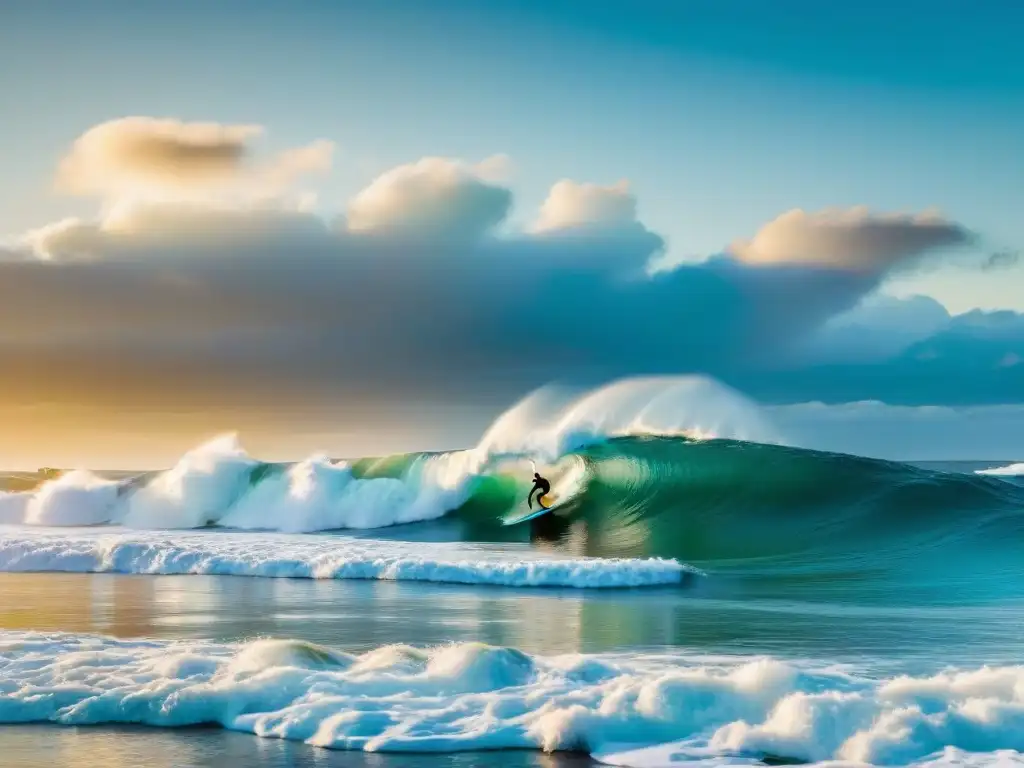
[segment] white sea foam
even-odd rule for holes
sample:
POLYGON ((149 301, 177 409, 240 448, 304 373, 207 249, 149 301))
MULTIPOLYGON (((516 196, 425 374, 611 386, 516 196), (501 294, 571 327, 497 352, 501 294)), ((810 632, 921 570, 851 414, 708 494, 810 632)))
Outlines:
POLYGON ((980 470, 976 470, 976 474, 998 476, 1020 476, 1024 475, 1024 463, 1017 463, 1006 466, 980 470))
POLYGON ((259 463, 246 454, 233 435, 225 435, 201 445, 185 454, 173 468, 161 473, 139 489, 125 495, 123 507, 113 521, 123 521, 125 525, 137 528, 196 528, 217 522, 248 489, 250 474, 259 463))
POLYGON ((286 468, 284 472, 259 484, 240 499, 217 521, 224 526, 245 529, 264 529, 300 532, 342 529, 366 529, 437 518, 464 501, 462 477, 447 486, 435 476, 425 478, 416 473, 424 467, 414 467, 405 479, 387 478, 357 479, 346 463, 332 463, 327 457, 316 456, 286 468))
POLYGON ((639 377, 622 379, 586 392, 571 395, 548 388, 538 390, 502 414, 485 433, 476 450, 489 455, 533 453, 552 459, 604 438, 634 435, 684 436, 695 439, 721 438, 771 443, 781 442, 781 438, 758 405, 735 390, 705 375, 639 377))
POLYGON ((24 494, 24 521, 31 525, 67 525, 74 526, 100 524, 110 521, 118 501, 119 483, 100 478, 85 470, 77 470, 65 474, 44 484, 34 494, 24 494))
POLYGON ((483 545, 408 542, 349 537, 227 532, 180 532, 171 536, 145 532, 129 532, 110 528, 71 530, 0 527, 0 571, 112 572, 142 574, 197 574, 327 579, 370 579, 534 587, 614 588, 677 584, 696 570, 670 559, 643 559, 568 558, 483 545))
POLYGON ((169 727, 211 723, 264 737, 303 741, 327 748, 390 752, 449 752, 504 748, 586 751, 608 764, 652 768, 690 760, 732 765, 770 756, 810 762, 857 764, 994 764, 1019 761, 1024 744, 1024 667, 993 667, 921 677, 874 678, 865 674, 763 658, 722 659, 669 654, 531 656, 513 649, 470 643, 423 649, 393 644, 357 656, 299 641, 263 640, 236 645, 195 642, 125 641, 66 634, 0 633, 0 723, 50 722, 67 725, 130 723, 169 727))
POLYGON ((413 462, 401 478, 355 478, 348 464, 317 455, 284 468, 254 484, 251 477, 262 464, 245 453, 233 434, 216 438, 186 453, 173 468, 144 479, 107 480, 80 469, 45 482, 34 491, 0 494, 0 523, 51 526, 76 526, 109 523, 137 529, 191 529, 214 525, 238 528, 306 532, 341 529, 367 529, 438 518, 465 502, 476 464, 459 454, 423 457, 413 462))

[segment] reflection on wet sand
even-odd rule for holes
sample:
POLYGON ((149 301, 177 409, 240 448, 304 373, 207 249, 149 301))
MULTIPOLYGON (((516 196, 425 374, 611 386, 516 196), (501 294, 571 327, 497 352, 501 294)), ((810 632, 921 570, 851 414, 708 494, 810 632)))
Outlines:
POLYGON ((532 751, 508 751, 475 753, 394 755, 320 749, 298 742, 257 738, 250 735, 214 729, 191 728, 176 730, 144 728, 78 728, 44 725, 0 728, 1 765, 5 768, 38 768, 42 765, 55 765, 61 768, 134 768, 144 763, 147 768, 219 768, 258 765, 264 768, 384 768, 388 766, 407 768, 579 768, 598 765, 584 755, 565 754, 549 755, 532 751))
POLYGON ((353 650, 364 650, 390 643, 438 644, 454 640, 475 640, 497 645, 512 645, 532 652, 569 652, 580 651, 584 600, 577 591, 515 590, 502 594, 490 589, 408 584, 383 581, 349 582, 193 576, 144 576, 105 574, 28 574, 0 574, 0 629, 97 633, 125 638, 144 637, 198 638, 232 641, 267 635, 304 638, 353 650))
POLYGON ((584 653, 673 646, 713 653, 767 653, 784 656, 848 659, 895 654, 907 660, 933 658, 937 641, 949 648, 945 661, 963 666, 988 662, 1014 663, 1024 651, 1024 638, 1005 632, 1018 621, 1024 606, 890 608, 792 600, 737 588, 731 591, 681 588, 593 591, 565 589, 514 589, 376 581, 329 581, 193 576, 50 574, 0 574, 0 630, 68 631, 131 638, 205 639, 229 642, 269 636, 303 639, 356 653, 391 643, 426 645, 475 641, 541 654, 584 653))
POLYGON ((157 585, 152 577, 45 573, 0 573, 0 628, 11 630, 94 632, 129 637, 146 634, 151 625, 152 606, 157 585))

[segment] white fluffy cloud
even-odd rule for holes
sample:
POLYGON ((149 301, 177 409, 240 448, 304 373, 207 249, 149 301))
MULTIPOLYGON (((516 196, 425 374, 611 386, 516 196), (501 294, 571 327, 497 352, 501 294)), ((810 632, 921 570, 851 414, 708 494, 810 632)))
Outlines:
POLYGON ((73 194, 110 198, 160 196, 190 196, 200 192, 235 193, 256 184, 263 192, 285 188, 302 175, 324 171, 330 167, 334 150, 333 143, 321 140, 302 147, 288 149, 273 157, 262 159, 256 157, 252 142, 263 135, 263 128, 255 125, 229 125, 207 122, 193 122, 145 117, 127 117, 106 122, 93 127, 77 138, 60 164, 56 182, 59 190, 73 194))
POLYGON ((601 244, 619 243, 614 250, 596 246, 585 259, 586 268, 604 267, 621 270, 623 262, 619 255, 639 250, 648 254, 646 262, 642 264, 626 261, 625 266, 630 271, 651 270, 651 265, 664 257, 665 243, 662 237, 648 229, 639 219, 637 201, 628 181, 622 180, 610 185, 584 183, 563 179, 552 186, 530 230, 534 236, 552 240, 590 240, 601 244))
POLYGON ((847 209, 830 209, 817 212, 808 212, 798 209, 786 212, 762 227, 751 240, 739 240, 730 245, 729 252, 744 262, 753 265, 792 264, 836 268, 873 274, 882 273, 936 249, 962 245, 970 242, 972 235, 958 224, 933 213, 909 214, 872 214, 865 206, 847 209))
POLYGON ((605 186, 589 183, 580 183, 570 180, 561 180, 552 187, 540 210, 538 218, 534 226, 534 232, 545 232, 581 229, 617 229, 637 225, 637 202, 628 182, 624 180, 605 186))
POLYGON ((509 190, 485 180, 485 175, 499 175, 500 162, 483 163, 483 171, 451 159, 431 157, 392 169, 381 176, 354 198, 347 211, 347 226, 350 231, 395 236, 471 238, 478 237, 493 229, 505 220, 513 200, 509 190))

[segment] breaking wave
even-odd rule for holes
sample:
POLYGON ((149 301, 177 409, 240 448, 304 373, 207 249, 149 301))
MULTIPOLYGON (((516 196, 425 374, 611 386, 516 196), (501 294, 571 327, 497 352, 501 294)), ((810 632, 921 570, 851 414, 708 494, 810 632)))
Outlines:
MULTIPOLYGON (((381 528, 444 518, 445 534, 458 541, 522 541, 526 531, 558 542, 573 538, 576 555, 631 559, 654 558, 692 564, 703 570, 865 574, 896 566, 923 571, 932 565, 946 573, 951 555, 962 568, 1003 568, 1018 573, 1024 558, 1024 487, 1004 470, 972 475, 947 473, 903 464, 785 446, 754 404, 727 388, 702 377, 633 379, 571 397, 544 389, 499 417, 474 449, 346 460, 317 455, 297 463, 269 464, 247 455, 233 436, 220 437, 189 452, 170 470, 117 479, 75 470, 44 482, 35 489, 0 495, 0 520, 9 524, 52 527, 92 525, 137 530, 220 528, 291 533, 381 528), (554 513, 522 526, 504 527, 503 521, 526 511, 525 499, 536 467, 567 500, 554 513)), ((164 538, 164 561, 216 561, 190 539, 188 552, 179 552, 164 538)), ((96 552, 55 557, 53 562, 107 562, 96 552)), ((259 571, 237 559, 204 572, 259 571)), ((305 554, 287 567, 297 572, 309 567, 305 554)), ((142 557, 135 570, 164 572, 142 557)), ((15 549, 32 546, 18 538, 15 549)), ((475 570, 471 580, 487 581, 475 570)))
POLYGON ((773 435, 753 404, 726 387, 700 376, 625 380, 579 396, 567 396, 550 388, 539 391, 500 416, 474 449, 344 461, 318 454, 293 464, 267 464, 247 455, 233 435, 220 436, 188 452, 171 469, 120 479, 103 478, 83 469, 64 473, 32 489, 0 495, 0 522, 47 526, 76 526, 108 523, 136 529, 189 529, 209 526, 294 532, 376 528, 434 519, 459 509, 482 488, 504 483, 518 491, 540 461, 556 476, 579 468, 578 450, 621 435, 648 434, 769 440, 773 435))

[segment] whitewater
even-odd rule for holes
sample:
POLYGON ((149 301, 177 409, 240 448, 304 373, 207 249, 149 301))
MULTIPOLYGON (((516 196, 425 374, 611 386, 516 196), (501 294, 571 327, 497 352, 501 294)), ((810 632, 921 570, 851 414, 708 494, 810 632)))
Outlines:
POLYGON ((358 538, 182 532, 171 536, 149 533, 43 529, 26 533, 18 528, 0 527, 0 572, 75 572, 168 575, 189 574, 282 578, 391 580, 529 587, 608 588, 676 584, 700 572, 673 560, 654 558, 641 560, 563 557, 480 546, 358 538))
POLYGON ((871 764, 955 762, 956 753, 1024 749, 1024 667, 1003 667, 884 678, 853 668, 759 658, 704 657, 680 652, 541 656, 479 643, 461 643, 426 649, 397 643, 356 655, 301 641, 263 640, 234 644, 118 640, 65 634, 7 633, 0 637, 0 723, 54 722, 64 725, 137 724, 166 727, 213 724, 263 737, 301 741, 322 747, 373 752, 448 752, 511 749, 587 752, 605 763, 645 768, 701 759, 734 762, 738 759, 871 764))

